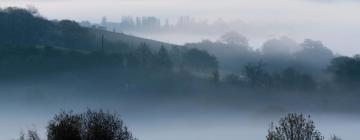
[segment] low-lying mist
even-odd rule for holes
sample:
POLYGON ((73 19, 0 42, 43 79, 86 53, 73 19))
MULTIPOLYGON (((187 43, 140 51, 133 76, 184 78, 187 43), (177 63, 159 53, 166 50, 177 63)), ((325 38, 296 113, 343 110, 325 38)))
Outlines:
POLYGON ((112 91, 97 91, 93 92, 81 89, 71 88, 61 85, 36 84, 26 83, 26 85, 21 85, 9 87, 1 87, 3 93, 9 94, 1 94, 1 109, 2 111, 0 128, 2 131, 1 139, 12 139, 19 135, 20 131, 35 128, 40 133, 41 137, 45 137, 45 127, 52 116, 62 110, 73 110, 80 113, 88 108, 97 109, 105 109, 120 113, 121 117, 126 123, 135 136, 140 139, 154 140, 157 139, 163 140, 170 139, 178 140, 187 138, 191 140, 202 139, 248 139, 252 140, 265 139, 265 135, 271 122, 276 122, 278 118, 289 112, 302 112, 306 114, 310 114, 315 122, 318 129, 327 137, 333 134, 340 136, 345 139, 353 139, 359 136, 355 131, 359 129, 359 123, 358 114, 355 107, 357 102, 355 99, 340 97, 333 97, 330 100, 325 98, 315 97, 313 95, 305 96, 301 94, 276 97, 265 95, 270 93, 261 93, 261 95, 254 93, 244 93, 241 95, 227 95, 227 93, 217 93, 223 95, 206 95, 202 94, 198 95, 169 97, 145 93, 137 94, 124 94, 112 91), (354 107, 354 110, 346 111, 347 107, 354 107), (355 105, 349 105, 351 101, 355 105), (231 96, 228 98, 223 96, 231 96), (338 111, 336 107, 340 108, 338 111))
POLYGON ((0 139, 14 139, 22 130, 37 129, 42 138, 46 138, 46 127, 54 114, 62 110, 78 112, 83 112, 88 109, 103 109, 119 113, 136 137, 140 139, 149 140, 188 139, 192 140, 207 139, 248 139, 252 140, 265 139, 270 123, 289 113, 302 113, 311 115, 319 129, 326 138, 335 133, 345 139, 354 139, 359 137, 355 131, 359 128, 359 107, 360 59, 359 55, 351 56, 342 56, 335 53, 321 41, 310 39, 298 42, 287 37, 275 38, 264 42, 260 48, 253 48, 246 37, 236 32, 228 32, 215 41, 206 40, 199 42, 176 45, 142 38, 106 30, 100 26, 85 27, 74 21, 68 20, 49 20, 43 17, 34 9, 10 8, 0 9, 0 20, 4 21, 0 26, 0 68, 0 128, 1 132, 0 139))

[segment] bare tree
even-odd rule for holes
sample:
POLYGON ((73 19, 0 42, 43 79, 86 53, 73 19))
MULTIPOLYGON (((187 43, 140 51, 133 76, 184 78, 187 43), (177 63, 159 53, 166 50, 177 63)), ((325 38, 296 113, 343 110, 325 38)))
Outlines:
POLYGON ((74 114, 71 112, 63 112, 57 115, 55 115, 54 120, 50 121, 48 128, 48 140, 136 140, 120 118, 117 114, 114 114, 100 110, 98 111, 88 110, 87 112, 79 114, 74 114))
POLYGON ((270 127, 268 130, 268 135, 266 137, 267 140, 284 140, 284 137, 278 133, 277 133, 273 123, 272 124, 271 122, 270 127))
POLYGON ((71 112, 62 112, 59 114, 55 115, 54 119, 51 121, 50 122, 47 129, 48 129, 48 140, 81 140, 81 134, 80 136, 81 128, 81 119, 80 115, 76 114, 74 114, 71 112))
POLYGON ((306 117, 305 117, 301 114, 289 114, 283 118, 281 118, 279 122, 279 126, 273 127, 275 126, 271 126, 268 132, 267 139, 268 140, 324 140, 324 138, 319 131, 315 129, 314 121, 310 120, 310 116, 306 117))
POLYGON ((110 112, 105 112, 101 110, 100 111, 96 111, 88 110, 87 112, 82 115, 83 127, 83 134, 84 140, 132 140, 133 138, 131 134, 128 130, 128 129, 123 122, 118 116, 119 115, 108 113, 110 112))

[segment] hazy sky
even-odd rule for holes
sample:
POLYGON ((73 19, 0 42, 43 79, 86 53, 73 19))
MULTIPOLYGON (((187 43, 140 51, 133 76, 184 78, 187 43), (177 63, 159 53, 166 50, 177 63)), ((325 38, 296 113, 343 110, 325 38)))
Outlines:
MULTIPOLYGON (((79 21, 84 20, 89 20, 93 22, 99 22, 102 16, 107 16, 110 21, 119 21, 121 17, 125 15, 138 16, 157 16, 165 18, 175 18, 181 16, 190 16, 214 19, 220 17, 226 20, 230 20, 239 19, 262 29, 267 28, 271 31, 264 32, 263 36, 258 38, 267 38, 271 34, 285 35, 300 41, 306 38, 312 38, 316 40, 321 40, 330 48, 339 53, 350 55, 360 52, 360 44, 359 40, 360 34, 360 0, 0 0, 0 6, 20 6, 25 7, 29 5, 37 7, 43 16, 53 19, 62 19, 66 18, 79 21)), ((257 38, 250 36, 250 41, 257 38)))

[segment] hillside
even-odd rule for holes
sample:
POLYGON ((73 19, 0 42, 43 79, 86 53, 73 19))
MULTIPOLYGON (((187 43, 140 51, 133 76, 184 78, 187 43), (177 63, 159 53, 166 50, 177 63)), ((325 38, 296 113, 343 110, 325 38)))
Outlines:
POLYGON ((160 46, 169 47, 174 46, 175 45, 159 41, 148 39, 143 38, 130 35, 122 33, 113 32, 97 29, 91 29, 91 32, 97 36, 95 37, 101 39, 101 35, 104 35, 105 40, 113 43, 120 42, 124 43, 130 46, 138 46, 142 43, 144 43, 151 47, 152 48, 160 48, 160 46))
POLYGON ((236 92, 243 88, 271 90, 300 91, 328 91, 328 87, 349 89, 348 87, 359 83, 358 65, 359 57, 335 57, 332 51, 323 45, 321 41, 306 39, 295 47, 301 47, 297 52, 291 52, 288 43, 288 39, 276 39, 265 42, 263 48, 256 50, 247 45, 235 44, 227 42, 216 42, 206 41, 198 43, 191 43, 181 47, 168 47, 173 45, 147 39, 102 30, 95 28, 88 28, 82 27, 76 22, 69 20, 51 21, 41 16, 36 10, 16 8, 0 9, 0 76, 2 81, 23 79, 28 81, 30 77, 52 79, 48 76, 58 76, 62 74, 84 81, 98 83, 99 79, 103 79, 105 83, 120 83, 127 88, 132 82, 136 89, 147 89, 144 87, 150 87, 155 90, 162 90, 164 83, 170 84, 169 89, 177 89, 179 81, 186 83, 197 81, 194 85, 198 90, 202 85, 211 86, 217 84, 216 88, 232 89, 236 92), (104 52, 102 48, 102 37, 103 39, 104 52), (116 79, 111 82, 111 78, 116 79))
POLYGON ((0 9, 0 32, 1 30, 0 39, 0 44, 5 45, 23 45, 60 47, 79 50, 88 50, 92 51, 101 49, 101 39, 104 35, 104 45, 106 51, 126 51, 130 47, 134 47, 138 46, 142 43, 146 43, 151 48, 159 48, 162 44, 166 47, 172 45, 170 44, 128 35, 105 31, 100 29, 81 27, 77 22, 69 20, 61 20, 59 21, 55 20, 51 21, 43 17, 35 10, 10 7, 5 9, 0 9))

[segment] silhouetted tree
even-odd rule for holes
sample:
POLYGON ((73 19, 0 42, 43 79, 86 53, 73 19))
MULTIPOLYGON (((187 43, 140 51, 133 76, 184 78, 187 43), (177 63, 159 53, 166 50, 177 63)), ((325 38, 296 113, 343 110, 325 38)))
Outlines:
POLYGON ((274 127, 272 124, 268 132, 267 139, 268 140, 324 140, 324 138, 318 130, 316 130, 314 122, 310 120, 310 116, 306 117, 305 117, 301 114, 289 114, 282 118, 280 120, 278 126, 274 127))
POLYGON ((82 114, 82 120, 83 128, 82 133, 84 140, 132 140, 134 139, 132 135, 128 130, 128 129, 123 122, 116 114, 112 114, 108 112, 105 112, 101 110, 100 111, 96 111, 88 110, 86 113, 82 114))
POLYGON ((47 128, 48 132, 48 140, 82 140, 81 134, 82 128, 81 116, 77 114, 73 114, 72 112, 62 112, 54 116, 56 117, 52 120, 51 120, 47 128))
POLYGON ((266 137, 266 140, 285 140, 283 136, 279 133, 277 131, 273 123, 271 123, 270 126, 269 130, 268 128, 268 133, 266 137))
POLYGON ((89 110, 87 112, 79 114, 74 114, 71 112, 65 113, 67 112, 62 112, 54 117, 54 119, 49 123, 48 128, 48 140, 135 140, 131 133, 125 125, 118 115, 109 113, 110 112, 105 112, 101 110, 97 111, 89 110))

